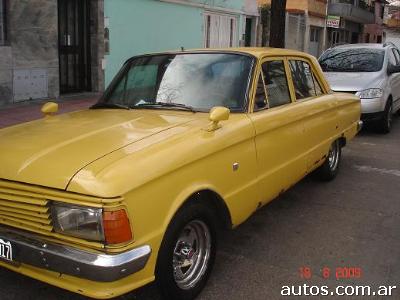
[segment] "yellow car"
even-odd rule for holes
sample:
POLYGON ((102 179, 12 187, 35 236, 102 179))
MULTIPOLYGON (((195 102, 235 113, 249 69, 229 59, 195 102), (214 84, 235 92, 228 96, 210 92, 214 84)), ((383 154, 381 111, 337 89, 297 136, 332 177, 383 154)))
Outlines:
POLYGON ((0 266, 76 293, 104 300, 124 294, 156 280, 164 297, 168 299, 194 299, 205 285, 215 259, 218 228, 232 228, 242 223, 258 209, 288 189, 305 176, 316 170, 322 179, 331 181, 338 173, 342 149, 360 130, 360 100, 354 95, 332 93, 315 58, 303 53, 289 50, 262 48, 170 52, 140 56, 128 60, 98 103, 88 110, 57 116, 57 103, 48 103, 41 109, 45 115, 43 119, 0 130, 0 266))

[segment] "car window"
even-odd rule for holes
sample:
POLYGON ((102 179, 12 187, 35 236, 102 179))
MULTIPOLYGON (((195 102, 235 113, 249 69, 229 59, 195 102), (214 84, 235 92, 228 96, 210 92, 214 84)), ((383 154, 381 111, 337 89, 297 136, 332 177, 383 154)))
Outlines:
POLYGON ((262 71, 264 76, 265 84, 269 106, 271 108, 276 107, 290 103, 291 101, 287 79, 284 63, 284 61, 267 61, 262 66, 262 71))
POLYGON ((268 101, 265 89, 264 78, 262 73, 260 73, 259 76, 259 78, 257 82, 256 92, 255 99, 255 109, 253 110, 260 110, 269 107, 268 105, 268 101))
POLYGON ((400 63, 400 58, 399 54, 397 50, 393 48, 394 49, 391 49, 392 52, 395 57, 396 63, 396 65, 399 65, 400 63))
POLYGON ((397 64, 397 63, 394 53, 391 51, 389 51, 388 54, 388 64, 394 66, 398 65, 397 64))
POLYGON ((124 67, 121 74, 106 92, 102 101, 107 104, 115 104, 127 106, 131 108, 140 108, 165 109, 166 105, 158 104, 174 104, 187 106, 199 111, 207 111, 216 106, 224 106, 235 112, 239 112, 245 110, 248 84, 254 61, 251 57, 244 55, 224 53, 184 53, 166 54, 137 57, 130 60, 124 67))
POLYGON ((383 66, 385 51, 382 49, 357 48, 353 49, 339 48, 334 48, 329 50, 325 51, 319 60, 321 67, 324 72, 377 72, 381 70, 383 66))
POLYGON ((294 88, 295 88, 296 99, 300 100, 320 95, 323 93, 321 87, 312 71, 311 66, 306 62, 298 60, 290 60, 289 64, 290 66, 294 88))

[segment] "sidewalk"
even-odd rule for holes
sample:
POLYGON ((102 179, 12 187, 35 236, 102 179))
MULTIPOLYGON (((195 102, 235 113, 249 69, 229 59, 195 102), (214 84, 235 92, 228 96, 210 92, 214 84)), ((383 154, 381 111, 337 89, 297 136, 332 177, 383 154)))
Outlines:
MULTIPOLYGON (((2 128, 42 118, 41 108, 43 104, 50 100, 44 100, 42 101, 35 101, 31 103, 22 103, 14 104, 10 106, 3 108, 0 107, 0 128, 2 128)), ((70 97, 63 97, 58 100, 59 108, 59 114, 70 112, 86 109, 95 103, 100 96, 99 94, 87 94, 85 95, 76 96, 70 97)))

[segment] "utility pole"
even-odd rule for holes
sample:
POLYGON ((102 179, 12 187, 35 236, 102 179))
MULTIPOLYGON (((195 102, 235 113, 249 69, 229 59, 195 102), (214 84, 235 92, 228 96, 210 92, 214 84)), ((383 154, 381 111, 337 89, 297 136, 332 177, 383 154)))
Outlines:
POLYGON ((277 48, 285 48, 285 33, 286 11, 286 0, 272 0, 271 5, 271 9, 270 42, 270 46, 277 48))

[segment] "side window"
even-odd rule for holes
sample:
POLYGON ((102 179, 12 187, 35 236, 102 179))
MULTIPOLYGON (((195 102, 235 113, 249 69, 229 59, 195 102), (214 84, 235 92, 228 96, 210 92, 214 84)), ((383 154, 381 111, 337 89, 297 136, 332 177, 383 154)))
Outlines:
POLYGON ((388 65, 396 66, 397 64, 396 58, 393 51, 389 51, 388 56, 388 65))
POLYGON ((396 65, 399 65, 400 63, 400 56, 398 50, 393 48, 392 51, 395 57, 396 61, 396 65))
POLYGON ((322 88, 316 78, 312 71, 311 66, 306 62, 298 60, 291 60, 289 63, 291 71, 294 86, 297 100, 300 100, 316 96, 323 94, 322 88))
POLYGON ((264 76, 265 84, 266 89, 269 108, 271 108, 291 103, 291 101, 287 79, 285 70, 284 61, 267 61, 262 66, 262 71, 264 76))

